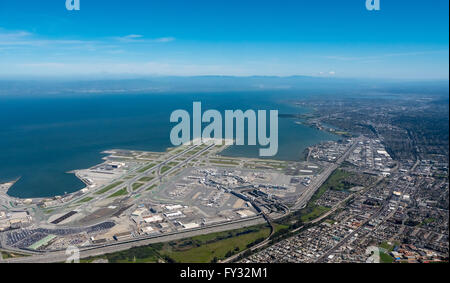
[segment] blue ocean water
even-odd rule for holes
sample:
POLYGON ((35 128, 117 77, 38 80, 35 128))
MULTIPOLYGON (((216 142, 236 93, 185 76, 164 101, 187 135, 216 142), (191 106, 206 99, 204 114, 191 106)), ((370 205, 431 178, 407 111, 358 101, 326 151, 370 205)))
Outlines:
MULTIPOLYGON (((83 188, 84 184, 68 171, 90 167, 101 162, 101 151, 115 148, 157 151, 162 151, 171 146, 169 135, 171 129, 174 125, 169 122, 170 113, 177 109, 192 110, 193 101, 201 101, 203 110, 214 109, 220 110, 277 109, 281 113, 300 113, 307 110, 297 108, 285 103, 293 94, 281 95, 277 93, 258 92, 252 93, 235 93, 193 94, 153 94, 87 95, 56 97, 0 97, 0 182, 10 181, 20 177, 19 181, 8 191, 10 195, 18 197, 44 197, 73 192, 83 188)), ((336 139, 335 136, 298 124, 293 119, 279 119, 279 151, 276 159, 297 160, 306 147, 324 140, 336 139)), ((258 157, 258 147, 234 146, 224 152, 224 155, 252 157, 258 157)))

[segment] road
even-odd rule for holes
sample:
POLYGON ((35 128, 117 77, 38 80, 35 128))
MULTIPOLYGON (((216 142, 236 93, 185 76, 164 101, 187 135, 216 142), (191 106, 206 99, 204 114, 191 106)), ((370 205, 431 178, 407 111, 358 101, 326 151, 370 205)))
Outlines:
MULTIPOLYGON (((83 258, 129 249, 136 246, 148 245, 153 243, 169 241, 189 237, 196 235, 217 232, 218 227, 209 227, 193 231, 178 232, 173 234, 150 238, 136 239, 129 242, 117 243, 111 245, 99 247, 94 247, 81 251, 81 257, 83 258)), ((215 145, 210 145, 176 165, 160 175, 160 171, 163 166, 183 155, 187 152, 192 150, 197 147, 190 147, 180 153, 173 156, 161 163, 156 165, 126 182, 126 186, 128 187, 151 171, 158 167, 158 172, 159 178, 156 178, 139 189, 135 194, 152 186, 160 178, 165 177, 191 160, 197 157, 215 145)), ((317 190, 339 166, 347 157, 350 152, 353 151, 357 144, 357 139, 354 144, 350 146, 348 150, 333 164, 324 170, 320 175, 309 187, 306 191, 299 199, 291 211, 304 207, 317 190)), ((21 258, 16 258, 4 261, 9 262, 61 262, 66 260, 67 256, 63 250, 56 252, 51 252, 36 256, 37 255, 21 258)), ((254 250, 268 244, 274 232, 274 227, 268 216, 263 215, 265 219, 271 227, 271 234, 263 241, 250 249, 254 250)), ((227 223, 219 226, 224 229, 219 231, 231 230, 236 223, 227 223)), ((246 223, 250 220, 243 220, 246 224, 242 226, 241 222, 238 223, 239 228, 248 226, 253 224, 246 223)), ((222 261, 229 262, 238 257, 241 253, 222 261)), ((121 188, 125 187, 122 184, 121 188)))
MULTIPOLYGON (((213 225, 203 228, 190 230, 150 237, 144 237, 140 239, 130 239, 129 241, 119 242, 99 247, 93 247, 80 250, 80 258, 84 258, 103 255, 106 254, 130 249, 134 247, 150 245, 151 244, 171 241, 206 234, 219 232, 238 229, 251 226, 258 225, 266 221, 260 216, 254 218, 235 221, 231 223, 226 223, 213 225)), ((57 251, 53 252, 48 252, 43 254, 24 257, 5 260, 2 262, 11 263, 44 263, 65 262, 68 256, 65 253, 65 251, 57 251)))
POLYGON ((311 183, 303 194, 299 198, 291 209, 292 210, 296 210, 304 208, 314 194, 330 176, 340 165, 356 147, 359 140, 355 140, 354 145, 353 143, 342 156, 334 163, 328 167, 311 183))
MULTIPOLYGON (((275 227, 269 216, 268 216, 265 214, 263 214, 264 219, 265 219, 270 226, 271 231, 267 238, 263 241, 250 248, 250 251, 253 251, 262 247, 268 244, 269 243, 271 238, 275 231, 275 227)), ((237 259, 237 258, 249 250, 244 250, 236 254, 221 261, 220 263, 228 263, 232 262, 237 259)))
MULTIPOLYGON (((305 194, 302 195, 294 206, 289 210, 287 214, 292 213, 290 212, 301 208, 306 205, 313 195, 317 190, 339 166, 348 156, 354 149, 357 145, 357 141, 352 145, 351 145, 347 151, 340 157, 338 161, 327 168, 325 170, 314 182, 308 189, 305 194)), ((251 252, 252 251, 256 250, 270 243, 270 239, 274 232, 274 226, 267 215, 267 221, 272 228, 270 235, 262 242, 250 248, 251 252)), ((320 221, 338 209, 342 203, 344 203, 352 196, 350 196, 345 199, 339 203, 329 211, 323 215, 307 223, 315 223, 320 221)), ((248 250, 245 250, 226 259, 220 262, 227 263, 232 262, 248 250)))
POLYGON ((379 216, 383 210, 382 206, 377 212, 365 221, 356 229, 348 235, 342 240, 337 244, 321 256, 315 261, 318 263, 323 262, 330 255, 336 250, 338 249, 342 246, 350 239, 361 230, 362 230, 365 225, 372 220, 379 216))
MULTIPOLYGON (((364 222, 354 231, 347 236, 336 245, 320 257, 318 258, 316 262, 323 262, 328 256, 347 242, 353 236, 361 230, 367 223, 376 218, 382 213, 383 209, 387 206, 389 202, 389 198, 383 202, 383 203, 379 210, 373 215, 364 222)), ((385 178, 379 177, 375 183, 369 187, 360 192, 357 193, 360 194, 375 186, 385 178)), ((390 195, 392 194, 392 190, 391 189, 390 195)))

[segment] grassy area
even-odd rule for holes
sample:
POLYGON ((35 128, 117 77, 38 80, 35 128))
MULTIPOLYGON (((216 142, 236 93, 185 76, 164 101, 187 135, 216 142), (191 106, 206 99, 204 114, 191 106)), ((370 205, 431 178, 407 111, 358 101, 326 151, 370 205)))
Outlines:
POLYGON ((148 170, 156 165, 157 164, 154 163, 150 164, 144 167, 137 171, 140 173, 142 173, 148 170))
POLYGON ((425 220, 424 218, 423 224, 429 224, 436 221, 434 218, 426 218, 425 220))
POLYGON ((29 256, 29 255, 18 253, 9 252, 1 250, 0 251, 2 255, 2 257, 4 260, 9 259, 21 257, 29 256))
POLYGON ((336 169, 331 175, 322 185, 311 198, 309 205, 316 202, 327 190, 331 189, 338 190, 343 190, 351 188, 349 187, 351 186, 347 186, 341 181, 350 175, 351 174, 347 172, 339 169, 336 169))
POLYGON ((380 252, 380 262, 383 263, 392 263, 394 260, 389 254, 382 252, 380 252))
POLYGON ((126 188, 124 188, 120 190, 109 196, 107 197, 109 198, 113 198, 125 195, 129 194, 128 193, 126 188))
POLYGON ((319 189, 315 193, 312 197, 308 204, 306 208, 302 209, 300 218, 302 222, 308 222, 315 219, 319 217, 330 210, 330 208, 322 206, 319 206, 315 204, 318 199, 329 189, 344 190, 350 188, 341 181, 351 174, 347 172, 339 169, 336 169, 331 175, 319 189))
POLYGON ((138 181, 146 183, 147 182, 149 182, 155 178, 153 177, 144 177, 138 180, 138 181))
POLYGON ((163 166, 161 169, 161 174, 163 174, 172 168, 173 167, 167 166, 163 166))
POLYGON ((289 225, 281 224, 274 224, 274 233, 275 233, 281 230, 285 229, 289 229, 289 225))
POLYGON ((275 169, 282 169, 286 168, 286 165, 288 165, 284 162, 275 162, 257 161, 253 161, 253 162, 249 162, 249 164, 253 163, 255 166, 260 165, 265 165, 271 167, 275 169))
POLYGON ((146 191, 149 191, 155 188, 156 186, 157 188, 157 184, 155 184, 146 189, 146 191))
POLYGON ((91 262, 97 259, 106 259, 110 262, 115 263, 133 263, 156 262, 163 260, 169 262, 207 263, 220 260, 246 249, 256 243, 264 240, 270 234, 270 228, 263 225, 248 227, 230 231, 220 232, 197 236, 167 243, 160 243, 147 246, 137 247, 127 250, 90 258, 82 260, 82 262, 91 262))
POLYGON ((145 184, 142 183, 133 183, 132 186, 133 191, 137 190, 139 188, 145 184))
POLYGON ((302 215, 301 218, 302 222, 308 222, 315 219, 319 217, 330 210, 330 208, 322 206, 314 206, 309 213, 302 215))
POLYGON ((240 164, 232 161, 216 160, 211 160, 210 158, 209 162, 214 164, 227 165, 231 165, 236 166, 240 164))
POLYGON ((92 200, 94 198, 92 197, 87 197, 77 202, 77 204, 82 203, 88 202, 92 200))
POLYGON ((96 192, 95 194, 98 195, 102 194, 120 185, 124 182, 120 181, 109 185, 102 189, 96 192))
POLYGON ((393 246, 387 243, 388 242, 384 242, 380 244, 380 248, 382 248, 388 251, 391 251, 393 247, 393 246))
POLYGON ((153 263, 158 262, 161 256, 158 251, 162 248, 162 244, 154 244, 152 245, 132 248, 128 250, 123 251, 90 258, 80 260, 80 262, 85 263, 90 263, 98 259, 107 259, 111 263, 153 263))
POLYGON ((333 173, 329 178, 324 184, 323 186, 325 186, 327 190, 328 189, 337 190, 342 191, 350 189, 352 185, 344 181, 344 180, 352 174, 348 172, 338 169, 333 172, 333 173))
POLYGON ((241 251, 244 250, 255 241, 259 242, 265 239, 270 234, 270 229, 264 226, 257 228, 247 228, 226 232, 222 232, 194 237, 179 241, 169 243, 164 245, 161 254, 166 256, 172 259, 176 262, 185 263, 206 263, 223 259, 241 251))
POLYGON ((399 242, 395 242, 390 244, 387 242, 382 242, 379 247, 384 249, 389 252, 391 252, 393 250, 395 246, 399 246, 400 244, 399 242))
POLYGON ((192 150, 188 152, 187 153, 188 156, 190 156, 194 155, 200 151, 202 149, 195 148, 197 149, 192 150))
POLYGON ((276 222, 295 226, 302 222, 308 222, 315 219, 319 217, 325 213, 330 210, 330 208, 316 205, 316 201, 329 189, 346 189, 350 185, 344 184, 343 180, 351 174, 340 169, 336 169, 331 175, 314 194, 311 198, 306 207, 300 210, 295 212, 288 216, 283 218, 276 222))

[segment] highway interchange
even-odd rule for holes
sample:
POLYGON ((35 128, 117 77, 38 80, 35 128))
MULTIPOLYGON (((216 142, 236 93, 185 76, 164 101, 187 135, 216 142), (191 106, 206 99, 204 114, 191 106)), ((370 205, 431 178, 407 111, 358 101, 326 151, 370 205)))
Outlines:
MULTIPOLYGON (((142 172, 138 173, 143 167, 137 168, 131 173, 137 174, 134 177, 127 180, 115 189, 115 191, 125 188, 133 195, 139 194, 152 186, 163 178, 167 176, 186 165, 190 161, 200 156, 205 152, 211 149, 214 145, 206 146, 190 146, 180 152, 175 154, 163 161, 142 172), (132 190, 132 184, 151 173, 156 170, 158 176, 135 191, 132 190), (186 154, 197 149, 197 151, 164 172, 160 172, 162 168, 172 162, 182 157, 186 154)), ((185 231, 157 236, 136 238, 129 241, 91 247, 81 250, 80 254, 82 258, 94 256, 128 249, 132 247, 146 245, 158 242, 163 242, 209 233, 234 229, 262 223, 266 221, 271 225, 271 219, 266 215, 262 214, 253 218, 199 229, 192 231, 185 231)), ((286 215, 304 207, 317 190, 346 158, 356 145, 356 140, 348 149, 337 161, 326 168, 316 177, 310 185, 300 196, 294 205, 285 211, 286 215)), ((25 257, 15 258, 6 260, 6 262, 63 262, 67 257, 64 251, 54 251, 52 252, 46 252, 25 257)), ((91 202, 97 202, 106 198, 106 196, 102 195, 93 198, 89 203, 83 204, 83 208, 91 202)), ((253 248, 254 249, 264 246, 269 242, 270 236, 253 248)), ((81 197, 71 201, 70 204, 76 203, 81 197)), ((237 255, 224 261, 225 262, 232 261, 237 255)))

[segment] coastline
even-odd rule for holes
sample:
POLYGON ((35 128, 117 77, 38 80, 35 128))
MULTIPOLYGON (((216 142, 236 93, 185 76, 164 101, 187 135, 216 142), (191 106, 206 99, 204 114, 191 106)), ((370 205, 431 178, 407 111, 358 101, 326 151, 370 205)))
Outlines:
MULTIPOLYGON (((325 141, 331 140, 327 136, 319 134, 315 137, 307 138, 304 145, 303 145, 297 141, 304 141, 305 133, 302 137, 303 130, 296 128, 297 121, 280 122, 280 126, 284 127, 280 132, 282 136, 284 132, 287 136, 294 132, 298 135, 291 138, 286 139, 288 143, 282 149, 280 144, 281 151, 283 151, 283 157, 275 156, 271 159, 282 161, 300 161, 304 159, 309 146, 325 141), (296 142, 299 147, 292 147, 296 142)), ((220 153, 221 156, 227 157, 258 158, 257 156, 250 153, 244 148, 239 148, 239 146, 232 146, 227 149, 227 153, 223 154, 225 150, 220 153), (234 152, 236 149, 236 154, 229 154, 229 152, 234 152)), ((75 169, 65 172, 66 173, 73 174, 76 180, 80 182, 77 186, 76 190, 70 192, 68 195, 76 193, 84 189, 89 187, 90 183, 82 177, 77 174, 78 171, 84 169, 75 169)), ((276 103, 280 109, 284 107, 283 112, 296 111, 298 110, 299 115, 304 115, 304 113, 311 113, 314 109, 309 109, 298 106, 294 106, 278 101, 276 103)), ((43 196, 29 197, 20 197, 9 195, 10 189, 14 187, 15 184, 11 185, 6 193, 9 197, 21 200, 30 198, 39 199, 52 198, 56 196, 66 195, 64 193, 58 193, 50 194, 43 196)), ((107 154, 111 153, 111 150, 103 150, 96 154, 101 157, 101 154, 107 154)), ((336 135, 334 133, 316 128, 315 129, 323 133, 336 135)), ((90 166, 85 168, 96 166, 103 162, 92 162, 90 166)), ((301 125, 307 128, 315 128, 304 124, 301 125)), ((281 119, 285 121, 289 119, 281 119)), ((126 149, 130 151, 134 149, 126 149)), ((104 155, 101 159, 105 159, 104 155)))
MULTIPOLYGON (((22 202, 25 200, 39 200, 52 199, 58 197, 66 197, 72 195, 89 188, 93 184, 88 180, 87 180, 79 174, 80 171, 89 169, 90 168, 98 166, 106 162, 108 156, 103 156, 102 158, 103 162, 95 164, 87 168, 81 169, 76 169, 65 172, 74 175, 77 179, 81 181, 84 185, 83 187, 75 191, 65 194, 56 194, 51 196, 39 197, 24 197, 24 198, 13 196, 8 193, 14 185, 20 178, 17 179, 13 182, 6 182, 8 183, 12 183, 4 193, 8 198, 22 202)), ((239 154, 238 156, 231 154, 221 154, 226 150, 233 148, 233 146, 229 146, 225 148, 218 154, 219 156, 237 158, 258 158, 250 155, 246 154, 239 154)), ((303 149, 300 153, 299 159, 294 160, 296 161, 305 161, 306 157, 309 150, 309 146, 303 149)), ((109 149, 100 152, 99 154, 105 154, 109 155, 113 154, 117 150, 121 149, 109 149)), ((290 161, 274 156, 273 158, 269 158, 278 161, 290 161)), ((335 133, 329 132, 315 128, 317 130, 324 133, 328 133, 336 135, 335 133)), ((174 148, 172 147, 166 149, 166 152, 174 148)), ((186 144, 192 144, 195 141, 192 141, 186 144)), ((265 158, 260 158, 258 159, 267 159, 265 158)), ((296 125, 296 122, 292 123, 296 125)))

